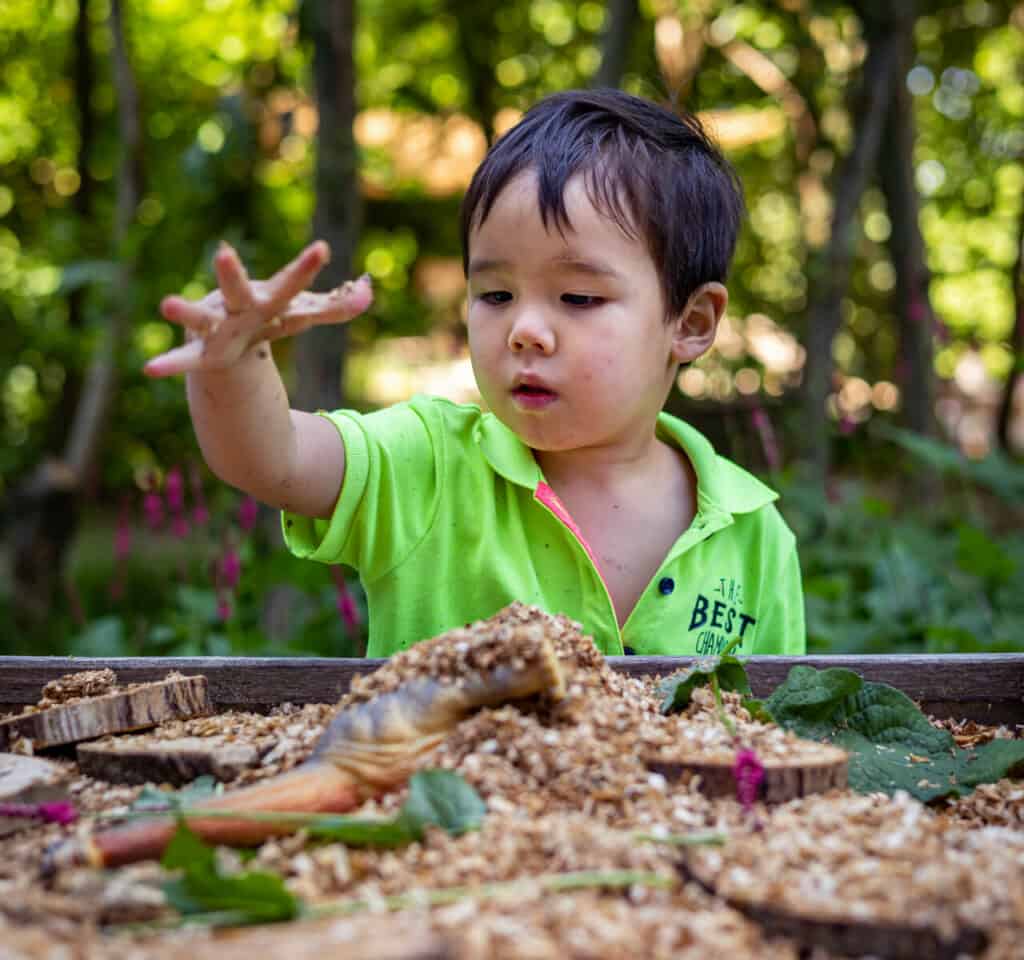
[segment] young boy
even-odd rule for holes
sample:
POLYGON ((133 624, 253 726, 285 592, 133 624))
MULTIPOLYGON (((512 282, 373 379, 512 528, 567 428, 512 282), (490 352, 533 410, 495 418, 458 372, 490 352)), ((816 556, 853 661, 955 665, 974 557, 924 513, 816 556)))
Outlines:
POLYGON ((490 150, 469 186, 462 212, 464 264, 468 282, 468 337, 475 376, 488 411, 423 396, 365 416, 346 410, 320 416, 292 410, 266 342, 317 323, 349 321, 367 308, 373 297, 368 276, 326 295, 302 293, 328 258, 326 245, 317 242, 267 282, 250 282, 235 252, 224 246, 214 259, 220 289, 197 303, 170 296, 162 305, 163 316, 185 327, 190 341, 146 365, 154 377, 187 371, 188 404, 207 463, 222 479, 283 510, 285 542, 298 556, 357 568, 371 608, 368 656, 384 656, 518 600, 578 619, 606 654, 712 654, 738 635, 742 653, 804 653, 803 600, 794 538, 772 504, 777 494, 716 452, 696 430, 660 411, 679 370, 711 347, 728 298, 724 283, 743 211, 735 174, 693 118, 680 118, 654 104, 616 91, 558 93, 540 102, 490 150))

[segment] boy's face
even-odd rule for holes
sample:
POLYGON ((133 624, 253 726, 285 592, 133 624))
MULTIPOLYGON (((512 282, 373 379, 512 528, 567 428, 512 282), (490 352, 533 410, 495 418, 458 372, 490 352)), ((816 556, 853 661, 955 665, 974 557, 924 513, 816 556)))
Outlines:
POLYGON ((535 173, 526 170, 503 188, 484 223, 470 233, 468 343, 478 387, 487 406, 530 447, 540 452, 561 452, 589 448, 619 448, 627 454, 638 442, 648 442, 679 363, 691 357, 680 354, 679 323, 666 321, 663 295, 655 265, 642 239, 631 239, 611 220, 593 208, 579 175, 568 182, 564 198, 572 229, 563 236, 552 222, 546 230, 540 217, 535 173))

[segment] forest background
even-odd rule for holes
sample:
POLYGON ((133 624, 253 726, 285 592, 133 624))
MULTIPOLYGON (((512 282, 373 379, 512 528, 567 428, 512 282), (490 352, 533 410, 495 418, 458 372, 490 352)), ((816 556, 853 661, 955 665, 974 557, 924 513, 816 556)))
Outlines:
POLYGON ((1001 0, 723 3, 718 0, 512 0, 499 4, 451 0, 2 0, 0 23, 0 555, 0 653, 93 655, 286 654, 359 655, 365 639, 365 607, 352 571, 295 561, 282 550, 276 517, 219 483, 204 468, 189 424, 181 381, 145 381, 140 367, 179 335, 157 313, 159 298, 174 291, 198 298, 212 287, 211 256, 221 238, 235 244, 255 276, 271 273, 315 236, 329 239, 335 254, 321 287, 369 270, 378 294, 372 313, 346 328, 321 328, 275 348, 297 406, 374 408, 420 391, 476 400, 465 347, 457 203, 487 145, 544 94, 569 87, 616 86, 701 114, 739 172, 749 208, 730 284, 731 304, 712 353, 682 373, 668 406, 710 434, 718 448, 781 489, 783 512, 799 536, 812 652, 1009 651, 1024 645, 1024 365, 1024 3, 1001 0))

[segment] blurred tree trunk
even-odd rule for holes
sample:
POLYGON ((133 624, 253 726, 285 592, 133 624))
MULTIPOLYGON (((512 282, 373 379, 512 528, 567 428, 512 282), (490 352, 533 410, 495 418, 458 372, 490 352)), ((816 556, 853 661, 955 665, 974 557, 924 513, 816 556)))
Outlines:
MULTIPOLYGON (((317 280, 316 289, 330 289, 350 278, 361 217, 357 154, 353 128, 356 113, 353 47, 356 15, 354 0, 307 0, 310 6, 307 22, 312 33, 314 86, 319 119, 315 181, 316 205, 313 221, 313 237, 325 239, 331 246, 332 258, 317 280)), ((292 395, 295 406, 302 410, 333 409, 343 404, 342 372, 347 343, 347 328, 343 325, 313 327, 295 341, 296 384, 292 395)))
POLYGON ((933 420, 934 387, 933 335, 935 324, 929 293, 929 273, 919 221, 919 200, 914 173, 913 151, 916 133, 911 96, 904 80, 914 60, 913 16, 908 16, 892 25, 894 39, 900 46, 895 72, 891 101, 886 117, 880 161, 880 180, 892 226, 889 241, 890 253, 896 274, 895 309, 900 336, 900 352, 897 379, 900 386, 903 421, 910 429, 923 434, 931 433, 933 420))
POLYGON ((823 484, 829 466, 829 438, 826 403, 832 385, 833 373, 832 344, 841 323, 841 304, 848 287, 858 234, 857 211, 862 194, 876 170, 888 102, 898 77, 901 44, 899 36, 875 20, 864 20, 868 53, 863 69, 860 89, 852 107, 854 138, 853 148, 843 161, 833 193, 834 199, 830 242, 814 278, 816 290, 809 308, 806 342, 807 355, 803 388, 805 454, 815 479, 823 484))
POLYGON ((494 119, 497 112, 497 103, 495 98, 494 49, 498 35, 494 22, 494 9, 491 5, 474 0, 451 0, 450 9, 458 25, 459 37, 459 51, 463 59, 473 115, 482 128, 488 145, 492 144, 495 138, 494 119))
POLYGON ((1000 406, 997 422, 997 436, 1000 447, 1006 452, 1010 452, 1010 437, 1015 395, 1021 384, 1022 365, 1024 361, 1024 206, 1019 215, 1017 242, 1017 255, 1012 274, 1014 295, 1014 325, 1011 337, 1011 354, 1014 359, 1014 366, 1008 376, 1000 406))
MULTIPOLYGON (((122 156, 118 179, 114 243, 115 255, 121 266, 116 288, 121 302, 115 302, 84 381, 69 428, 62 459, 46 458, 14 496, 13 575, 16 586, 14 594, 18 618, 30 628, 51 615, 62 573, 65 554, 77 526, 77 507, 93 476, 116 386, 117 360, 127 329, 134 269, 126 241, 142 192, 142 146, 138 90, 127 52, 121 0, 111 0, 109 20, 122 156)), ((92 71, 76 70, 76 79, 91 83, 92 71)), ((78 40, 87 44, 87 27, 83 27, 78 40)), ((83 133, 83 140, 92 133, 90 125, 83 133)))
POLYGON ((620 85, 626 66, 638 11, 637 0, 608 0, 606 7, 606 23, 603 37, 600 67, 594 77, 593 85, 598 88, 605 87, 615 88, 620 85))

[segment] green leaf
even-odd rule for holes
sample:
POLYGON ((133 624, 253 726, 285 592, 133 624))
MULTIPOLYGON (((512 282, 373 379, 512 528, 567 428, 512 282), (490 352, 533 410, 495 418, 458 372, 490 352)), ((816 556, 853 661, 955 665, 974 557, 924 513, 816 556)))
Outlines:
POLYGON ((281 877, 271 873, 255 871, 224 875, 218 871, 214 850, 201 841, 181 820, 176 832, 164 853, 161 863, 166 870, 182 870, 182 876, 164 883, 164 891, 171 905, 183 915, 211 925, 238 925, 293 920, 300 913, 301 903, 285 886, 281 877))
POLYGON ((778 724, 802 737, 831 742, 849 752, 849 786, 860 793, 905 791, 923 802, 970 793, 977 784, 999 780, 1024 766, 1024 741, 999 740, 969 751, 958 748, 950 733, 935 727, 904 693, 886 684, 867 682, 851 671, 834 668, 822 671, 806 666, 796 666, 765 704, 778 724))
POLYGON ((476 791, 458 774, 445 770, 428 770, 415 773, 411 779, 408 798, 403 806, 400 816, 412 829, 422 835, 423 829, 430 824, 438 826, 451 835, 457 836, 479 827, 486 813, 486 804, 476 791))
POLYGON ((342 816, 320 815, 317 819, 304 825, 310 835, 318 838, 331 840, 355 847, 363 846, 379 848, 390 848, 403 846, 422 837, 422 831, 417 832, 401 815, 393 819, 360 819, 342 816))
POLYGON ((719 656, 699 660, 686 670, 666 677, 659 685, 659 692, 662 696, 661 711, 664 714, 683 711, 689 706, 694 689, 711 683, 712 677, 716 677, 721 691, 736 691, 748 696, 752 693, 744 666, 736 657, 724 653, 719 656))
POLYGON ((219 792, 219 782, 209 775, 201 775, 177 792, 162 790, 150 784, 146 785, 129 809, 134 813, 165 813, 169 811, 180 811, 183 807, 200 805, 219 792))

